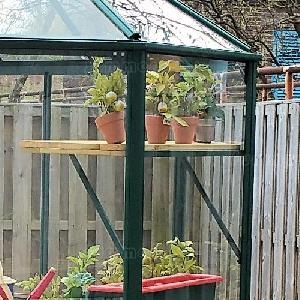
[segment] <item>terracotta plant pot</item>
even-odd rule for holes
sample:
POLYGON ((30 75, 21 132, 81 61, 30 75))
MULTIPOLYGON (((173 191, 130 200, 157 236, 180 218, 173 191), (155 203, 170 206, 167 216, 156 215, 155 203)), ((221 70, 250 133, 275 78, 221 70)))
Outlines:
POLYGON ((211 143, 215 138, 215 131, 216 121, 212 119, 200 119, 196 131, 196 141, 198 142, 207 143, 211 143))
POLYGON ((119 144, 125 141, 124 117, 124 112, 113 112, 100 117, 96 118, 95 122, 97 127, 100 132, 104 137, 108 144, 119 144))
POLYGON ((189 117, 181 117, 189 126, 186 127, 181 125, 177 122, 174 120, 172 120, 171 125, 174 135, 175 143, 178 144, 192 144, 194 140, 195 136, 196 128, 198 124, 200 118, 193 116, 189 117))
POLYGON ((146 115, 145 120, 147 135, 147 139, 149 144, 165 144, 167 140, 169 132, 169 125, 165 125, 163 122, 163 118, 162 116, 150 115, 146 115))

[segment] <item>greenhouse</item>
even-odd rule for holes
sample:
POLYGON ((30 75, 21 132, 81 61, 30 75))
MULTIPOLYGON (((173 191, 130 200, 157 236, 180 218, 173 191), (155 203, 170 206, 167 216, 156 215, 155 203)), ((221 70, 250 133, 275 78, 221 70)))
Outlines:
MULTIPOLYGON (((252 192, 254 165, 254 143, 256 88, 256 69, 260 56, 251 52, 249 47, 178 0, 1 0, 0 5, 0 170, 1 174, 0 201, 0 255, 5 278, 12 278, 8 286, 15 282, 14 299, 25 297, 21 289, 31 293, 46 272, 43 289, 50 285, 43 298, 124 299, 128 300, 149 299, 195 300, 200 299, 250 299, 252 192), (227 92, 229 86, 245 86, 237 92, 227 92)), ((40 298, 35 294, 28 299, 40 298)))

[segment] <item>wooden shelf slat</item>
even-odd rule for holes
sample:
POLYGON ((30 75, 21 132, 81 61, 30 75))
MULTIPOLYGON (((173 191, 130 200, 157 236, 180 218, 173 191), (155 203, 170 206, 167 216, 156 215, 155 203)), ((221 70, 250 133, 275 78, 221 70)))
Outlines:
MULTIPOLYGON (((61 141, 55 140, 46 141, 40 140, 24 140, 20 142, 20 146, 25 150, 34 153, 59 154, 95 155, 114 156, 125 156, 126 144, 108 144, 104 141, 91 141, 59 140, 61 141)), ((164 152, 181 151, 179 152, 204 151, 238 151, 242 148, 240 143, 233 143, 213 142, 210 144, 203 143, 183 144, 175 144, 174 141, 169 141, 165 144, 149 144, 145 141, 145 151, 150 152, 160 151, 164 152)))

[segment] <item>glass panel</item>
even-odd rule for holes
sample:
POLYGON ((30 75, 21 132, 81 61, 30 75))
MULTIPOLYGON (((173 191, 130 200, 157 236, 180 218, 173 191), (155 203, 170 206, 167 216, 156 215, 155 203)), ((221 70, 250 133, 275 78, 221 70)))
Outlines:
POLYGON ((46 0, 0 0, 0 36, 5 37, 45 38, 56 39, 72 39, 76 38, 85 39, 114 40, 121 40, 126 39, 125 35, 89 0, 80 0, 74 1, 68 0, 54 1, 46 0))
MULTIPOLYGON (((151 237, 144 245, 149 248, 150 243, 151 251, 144 258, 144 270, 145 276, 160 275, 180 273, 200 273, 200 276, 215 276, 215 283, 178 291, 178 299, 193 300, 195 294, 207 293, 203 299, 226 299, 235 300, 239 299, 239 273, 240 269, 237 256, 240 248, 243 176, 244 161, 242 152, 244 136, 244 111, 245 107, 244 96, 245 88, 243 80, 245 65, 232 62, 186 57, 158 55, 149 55, 148 62, 146 101, 146 121, 147 139, 145 165, 145 205, 144 230, 151 229, 151 237), (163 259, 149 260, 158 251, 153 247, 158 243, 163 243, 158 247, 165 252, 159 252, 163 259), (234 241, 229 244, 222 231, 228 230, 234 241), (180 237, 180 242, 173 237, 180 237), (214 284, 216 284, 216 290, 214 295, 214 284), (189 132, 194 126, 194 132, 189 132), (166 135, 161 134, 165 129, 166 135), (190 141, 186 140, 190 135, 190 141)), ((177 299, 174 294, 166 292, 166 299, 177 299)))
POLYGON ((178 45, 194 46, 204 48, 235 50, 241 50, 193 18, 176 7, 166 0, 109 0, 111 3, 125 19, 129 23, 140 33, 145 40, 152 42, 164 43, 178 45))
MULTIPOLYGON (((95 54, 80 52, 71 56, 37 55, 0 55, 0 114, 0 203, 3 207, 0 213, 0 223, 6 224, 0 231, 3 236, 0 252, 5 276, 21 281, 40 273, 39 265, 41 257, 40 248, 41 238, 40 234, 41 216, 41 155, 24 151, 19 144, 21 140, 40 140, 42 136, 42 103, 44 92, 45 74, 52 73, 51 92, 51 139, 56 140, 81 140, 105 144, 104 139, 95 125, 95 120, 99 113, 99 106, 95 105, 84 106, 85 101, 91 99, 90 88, 95 86, 94 74, 101 71, 103 82, 104 74, 108 76, 125 65, 126 53, 102 53, 104 62, 99 65, 94 64, 95 54)), ((51 157, 50 168, 50 198, 49 243, 49 265, 56 268, 59 276, 65 276, 72 271, 70 267, 76 264, 68 261, 67 256, 78 256, 79 251, 84 251, 90 246, 101 245, 96 265, 92 260, 90 266, 81 269, 81 273, 89 272, 95 277, 102 278, 97 273, 105 268, 101 263, 111 255, 118 252, 100 219, 70 160, 68 155, 56 155, 51 157)), ((124 172, 125 158, 121 156, 82 155, 79 160, 104 207, 122 244, 124 225, 124 172)), ((54 287, 61 287, 53 295, 53 290, 44 296, 49 299, 62 299, 58 294, 62 295, 66 286, 57 278, 54 283, 54 287)), ((114 76, 114 83, 126 82, 126 71, 120 77, 114 76)), ((122 89, 122 100, 126 101, 126 83, 122 89)), ((19 287, 15 287, 15 296, 24 291, 19 287)), ((31 282, 35 286, 40 279, 37 275, 31 282)), ((103 91, 104 86, 100 85, 99 90, 103 91)), ((85 279, 89 278, 89 274, 85 274, 85 279)), ((22 285, 25 289, 28 282, 22 285)))

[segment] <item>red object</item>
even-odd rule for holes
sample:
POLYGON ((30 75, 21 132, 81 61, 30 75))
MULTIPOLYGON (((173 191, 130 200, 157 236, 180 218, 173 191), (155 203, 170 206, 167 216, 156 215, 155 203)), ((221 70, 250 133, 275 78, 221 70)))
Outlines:
POLYGON ((3 300, 9 300, 9 294, 8 296, 4 288, 0 285, 0 299, 3 300))
POLYGON ((177 121, 173 120, 172 119, 171 125, 174 135, 175 143, 178 144, 192 144, 194 140, 195 135, 197 126, 199 122, 199 117, 195 117, 191 116, 193 117, 180 117, 190 126, 184 126, 180 125, 177 121))
MULTIPOLYGON (((203 285, 207 284, 216 283, 223 281, 223 279, 221 276, 201 274, 176 274, 176 275, 146 279, 142 281, 142 290, 143 294, 160 292, 164 291, 177 289, 187 287, 203 285)), ((119 294, 123 293, 123 283, 116 283, 118 284, 96 285, 90 286, 88 289, 89 292, 93 292, 114 293, 119 294)))
POLYGON ((165 144, 167 140, 170 126, 163 123, 164 118, 162 116, 150 115, 146 115, 145 120, 146 129, 147 133, 147 139, 149 144, 165 144))
POLYGON ((108 144, 120 144, 124 142, 125 140, 124 116, 124 112, 111 112, 113 113, 106 114, 100 117, 97 117, 95 121, 97 127, 100 132, 104 137, 108 144))
POLYGON ((34 290, 32 291, 27 299, 28 300, 39 300, 44 292, 47 288, 56 274, 56 270, 54 268, 50 268, 50 269, 46 274, 41 280, 34 290))

